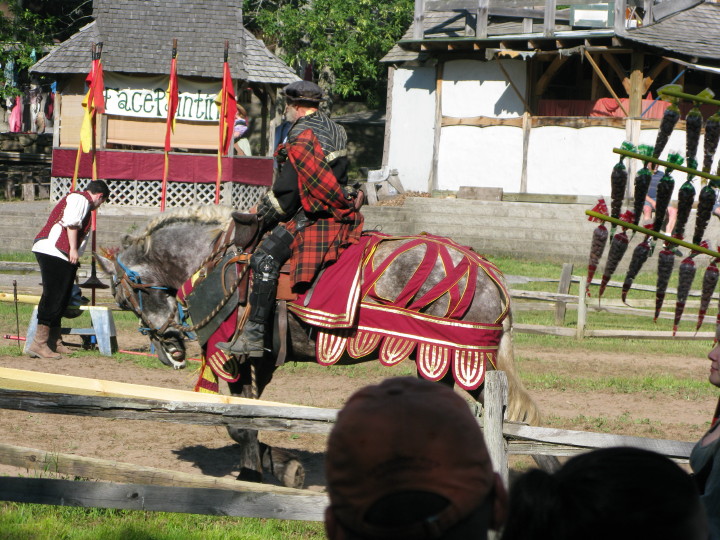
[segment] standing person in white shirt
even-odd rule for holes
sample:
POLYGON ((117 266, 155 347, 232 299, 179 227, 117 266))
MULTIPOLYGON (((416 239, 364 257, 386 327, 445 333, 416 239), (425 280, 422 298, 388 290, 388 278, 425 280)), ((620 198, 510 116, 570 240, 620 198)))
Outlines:
POLYGON ((53 209, 46 223, 37 236, 32 249, 40 267, 42 279, 43 291, 38 307, 37 328, 33 342, 28 349, 30 357, 37 358, 56 359, 61 357, 58 353, 66 353, 72 352, 61 344, 60 326, 62 315, 68 305, 80 258, 83 253, 91 226, 91 211, 97 208, 109 198, 109 189, 105 182, 97 180, 89 183, 85 191, 70 193, 61 199, 53 209))

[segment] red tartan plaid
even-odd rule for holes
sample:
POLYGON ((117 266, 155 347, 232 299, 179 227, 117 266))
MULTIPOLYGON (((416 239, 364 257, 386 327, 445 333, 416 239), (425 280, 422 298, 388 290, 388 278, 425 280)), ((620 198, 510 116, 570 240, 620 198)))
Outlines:
POLYGON ((296 232, 297 223, 293 220, 285 224, 285 228, 295 236, 290 264, 293 285, 311 282, 321 267, 337 260, 344 248, 357 242, 362 231, 363 217, 345 197, 343 191, 329 166, 325 161, 321 146, 311 129, 306 129, 293 142, 287 145, 288 157, 298 176, 300 196, 303 208, 311 223, 302 231, 296 232))

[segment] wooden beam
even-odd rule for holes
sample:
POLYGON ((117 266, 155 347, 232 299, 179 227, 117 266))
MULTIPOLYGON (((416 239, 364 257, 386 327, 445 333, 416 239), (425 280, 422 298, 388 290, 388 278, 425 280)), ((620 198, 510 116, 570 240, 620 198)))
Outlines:
POLYGON ((532 113, 528 104, 523 94, 519 90, 510 76, 503 65, 501 60, 496 56, 495 59, 503 74, 506 79, 518 97, 522 102, 524 104, 525 110, 532 113))
POLYGON ((549 37, 553 36, 555 32, 555 20, 556 0, 545 0, 544 21, 544 27, 543 32, 544 36, 549 37))
POLYGON ((66 506, 188 513, 206 515, 271 518, 289 520, 323 521, 325 504, 321 504, 315 495, 290 495, 270 493, 242 492, 217 489, 190 488, 90 482, 35 478, 4 478, 0 484, 0 500, 14 502, 66 506))
POLYGON ((647 93, 657 77, 669 66, 672 65, 670 61, 664 58, 662 58, 648 73, 648 75, 644 78, 643 83, 643 96, 647 93))
POLYGON ((622 66, 615 56, 607 53, 602 53, 601 55, 602 57, 614 71, 621 82, 628 96, 630 95, 631 86, 631 82, 622 66))
POLYGON ((245 406, 127 398, 105 397, 0 389, 0 408, 36 412, 134 420, 140 420, 198 425, 231 426, 248 429, 327 434, 332 427, 337 411, 333 409, 316 409, 308 407, 286 406, 287 407, 249 405, 245 406))
POLYGON ((476 25, 475 34, 477 38, 483 39, 487 38, 488 12, 489 0, 478 0, 476 11, 476 25))
POLYGON ((444 62, 440 61, 436 67, 435 111, 434 120, 435 129, 434 132, 433 151, 430 174, 428 180, 428 193, 438 188, 438 180, 437 176, 438 172, 439 150, 440 140, 442 128, 442 92, 444 68, 444 62))
POLYGON ((532 127, 532 117, 530 111, 526 110, 523 115, 522 120, 523 139, 522 160, 520 183, 520 192, 523 193, 527 192, 527 174, 529 157, 529 144, 532 127))
POLYGON ((264 492, 284 494, 307 495, 313 492, 285 487, 229 479, 162 469, 108 460, 47 451, 0 443, 0 463, 40 474, 48 472, 55 474, 121 483, 131 483, 177 487, 226 489, 236 491, 264 492))
POLYGON ((590 54, 585 50, 585 56, 591 64, 591 65, 598 75, 603 83, 616 101, 627 118, 628 114, 627 111, 618 97, 590 54))
POLYGON ((522 127, 523 117, 509 118, 483 117, 485 116, 460 118, 456 117, 447 117, 443 116, 441 122, 441 127, 452 126, 467 126, 480 127, 503 126, 507 126, 522 127))
POLYGON ((423 39, 424 35, 424 10, 425 12, 424 0, 415 0, 414 5, 414 12, 413 35, 413 39, 418 40, 423 39))
POLYGON ((539 96, 543 95, 552 79, 558 71, 564 64, 568 60, 568 56, 556 56, 540 78, 535 88, 535 95, 539 96))
POLYGON ((625 34, 625 26, 626 0, 615 0, 614 7, 614 30, 617 35, 621 36, 625 34))
POLYGON ((643 82, 644 56, 642 52, 637 51, 632 53, 631 59, 630 91, 629 96, 630 100, 629 107, 630 116, 634 118, 639 118, 642 113, 642 101, 644 86, 643 82))
POLYGON ((288 405, 283 403, 204 393, 171 389, 111 381, 70 376, 0 367, 0 388, 16 390, 65 393, 93 396, 122 397, 159 400, 178 401, 189 403, 203 403, 274 406, 283 407, 288 405))

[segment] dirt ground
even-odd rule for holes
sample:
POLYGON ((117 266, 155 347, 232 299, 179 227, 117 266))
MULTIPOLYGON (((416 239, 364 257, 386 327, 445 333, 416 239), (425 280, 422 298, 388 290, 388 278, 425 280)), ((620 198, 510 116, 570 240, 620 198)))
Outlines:
MULTIPOLYGON (((68 453, 185 472, 232 478, 237 475, 236 446, 222 428, 138 421, 114 420, 0 410, 0 431, 3 443, 62 453, 68 453)), ((545 416, 545 425, 567 429, 605 430, 614 433, 691 441, 697 440, 707 427, 715 404, 709 400, 689 400, 680 396, 610 393, 534 388, 531 393, 545 416)), ((576 377, 623 376, 673 373, 688 378, 706 380, 710 362, 703 359, 629 355, 555 350, 525 346, 516 348, 516 355, 522 358, 522 371, 528 373, 551 373, 576 377)), ((151 368, 139 366, 131 362, 93 355, 48 361, 15 356, 0 356, 0 366, 187 390, 192 389, 196 376, 192 368, 176 372, 165 367, 151 368)), ((325 407, 341 407, 345 399, 357 388, 393 374, 393 370, 376 370, 375 380, 359 377, 347 368, 322 368, 318 366, 298 374, 292 369, 280 369, 262 398, 289 403, 325 407)), ((306 488, 324 490, 322 464, 325 436, 282 432, 262 432, 261 440, 271 445, 295 451, 306 468, 306 488)), ((119 334, 120 349, 145 348, 145 338, 136 333, 119 334)), ((0 465, 0 475, 22 475, 28 472, 0 465)), ((529 460, 521 457, 519 466, 529 466, 529 460)))

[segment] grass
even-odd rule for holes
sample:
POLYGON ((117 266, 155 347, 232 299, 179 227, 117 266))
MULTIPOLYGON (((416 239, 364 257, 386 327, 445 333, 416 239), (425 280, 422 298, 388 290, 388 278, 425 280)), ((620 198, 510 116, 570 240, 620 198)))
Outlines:
POLYGON ((0 528, 3 540, 93 540, 100 538, 107 540, 175 540, 179 538, 187 540, 253 540, 320 539, 325 537, 323 523, 318 523, 281 520, 176 514, 168 513, 44 506, 31 504, 0 503, 0 528))
POLYGON ((552 374, 522 373, 522 379, 529 390, 537 389, 586 392, 606 392, 614 394, 635 394, 658 395, 679 397, 686 400, 698 400, 717 397, 717 389, 708 384, 705 380, 682 379, 669 375, 656 375, 637 377, 604 377, 596 378, 574 377, 552 374))
MULTIPOLYGON (((9 539, 56 539, 83 540, 91 538, 161 540, 175 538, 219 539, 234 538, 247 539, 324 538, 322 524, 264 519, 237 518, 47 506, 26 504, 0 503, 0 536, 9 539)), ((523 357, 518 355, 517 362, 523 381, 530 390, 552 389, 558 391, 603 392, 621 396, 632 394, 674 396, 693 401, 717 397, 717 391, 704 381, 657 374, 637 376, 574 377, 555 373, 535 373, 523 369, 523 357)), ((530 351, 535 347, 577 352, 579 357, 585 352, 667 355, 704 358, 710 346, 710 342, 677 340, 576 339, 515 333, 515 344, 530 351)), ((633 420, 628 413, 615 417, 577 415, 573 418, 550 416, 545 418, 544 425, 557 428, 664 438, 664 425, 646 418, 633 420)), ((328 369, 318 365, 291 362, 282 367, 284 372, 301 376, 337 376, 367 380, 392 375, 415 375, 414 363, 404 362, 389 371, 377 362, 328 369)), ((672 329, 672 321, 663 319, 654 324, 651 318, 588 312, 588 327, 593 328, 631 328, 641 330, 672 329)), ((562 269, 562 264, 541 263, 496 257, 492 260, 505 274, 558 279, 562 269)), ((514 320, 519 323, 554 325, 554 311, 516 311, 514 320)), ((15 334, 15 313, 13 304, 0 303, 0 331, 15 334)), ((113 355, 113 361, 128 362, 144 367, 164 369, 156 359, 130 355, 113 355)), ((132 313, 114 312, 115 323, 119 331, 134 331, 139 323, 132 313)), ((557 282, 535 282, 526 284, 513 284, 512 288, 552 292, 557 292, 557 282)), ((32 306, 19 305, 22 334, 32 311, 32 306)), ((635 283, 655 285, 655 272, 645 272, 636 277, 635 283)), ((33 261, 32 254, 2 255, 3 260, 33 261)), ((514 468, 532 466, 530 458, 514 455, 514 468)), ((631 299, 653 299, 654 293, 631 291, 631 299)), ((576 312, 569 310, 564 323, 568 328, 576 325, 576 312)), ((17 346, 0 346, 0 354, 18 355, 17 346)), ((620 289, 609 288, 603 298, 620 298, 620 289)), ((89 326, 84 316, 67 322, 74 326, 89 326)), ((665 309, 673 309, 674 296, 667 295, 665 309)), ((703 272, 698 272, 693 288, 699 290, 703 272)), ((584 275, 585 268, 576 268, 574 274, 584 275)), ((571 293, 578 294, 578 284, 572 284, 571 293)), ((593 288, 592 302, 597 302, 596 288, 593 288)), ((715 317, 716 303, 707 317, 715 317)), ((625 276, 617 274, 612 280, 622 281, 625 276)), ((97 352, 76 352, 79 357, 97 352)), ((675 287, 675 276, 669 286, 675 287)))

